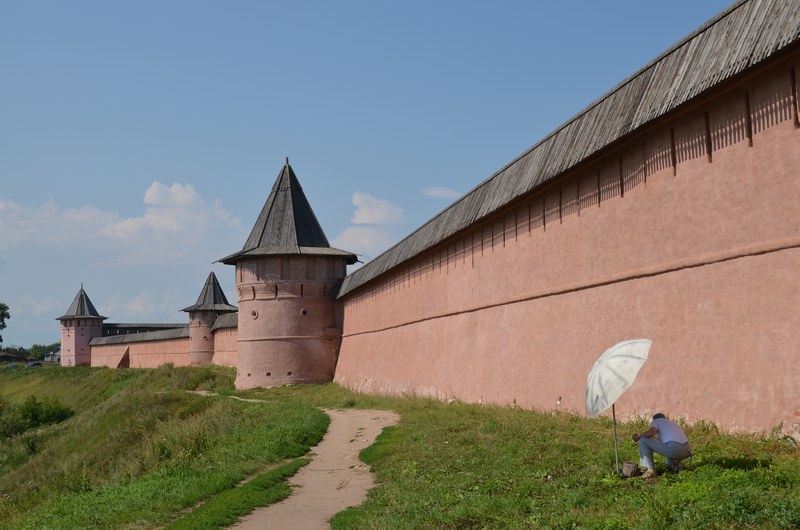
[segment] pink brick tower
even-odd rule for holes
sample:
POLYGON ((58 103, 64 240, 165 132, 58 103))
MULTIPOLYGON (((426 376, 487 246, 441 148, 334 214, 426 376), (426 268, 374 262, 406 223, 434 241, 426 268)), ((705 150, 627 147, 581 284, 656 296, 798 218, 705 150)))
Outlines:
POLYGON ((236 266, 236 283, 239 302, 237 388, 271 387, 289 384, 328 382, 332 380, 342 336, 342 314, 335 295, 346 273, 346 265, 358 261, 354 254, 331 247, 287 159, 242 250, 219 261, 236 266))
POLYGON ((189 359, 191 365, 203 365, 211 363, 214 353, 214 336, 211 329, 219 315, 238 311, 236 307, 229 304, 213 272, 211 272, 195 304, 182 310, 189 313, 189 359))
POLYGON ((82 286, 65 315, 57 318, 61 323, 61 366, 91 365, 91 352, 89 344, 92 338, 101 337, 102 333, 103 322, 107 317, 99 315, 82 286))

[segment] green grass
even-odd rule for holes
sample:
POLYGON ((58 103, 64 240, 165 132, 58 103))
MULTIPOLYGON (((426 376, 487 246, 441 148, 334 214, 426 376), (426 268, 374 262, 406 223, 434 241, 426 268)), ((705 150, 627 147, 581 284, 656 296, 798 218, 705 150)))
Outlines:
POLYGON ((330 419, 317 409, 298 400, 267 403, 247 403, 222 397, 203 397, 182 390, 230 388, 234 371, 217 368, 174 368, 169 366, 156 370, 84 370, 50 368, 42 371, 0 372, 0 391, 6 401, 25 399, 28 395, 55 396, 74 405, 75 415, 62 423, 37 429, 0 443, 0 528, 157 528, 174 521, 183 511, 232 488, 268 467, 305 454, 323 435, 330 419), (33 435, 38 441, 33 452, 27 439, 33 435))
POLYGON ((249 514, 254 508, 269 505, 284 499, 290 495, 291 490, 285 480, 290 477, 301 467, 311 461, 307 459, 295 459, 263 474, 243 484, 239 487, 226 490, 212 498, 166 528, 168 530, 193 530, 226 528, 238 521, 240 517, 249 514))
MULTIPOLYGON (((688 469, 677 475, 666 473, 661 459, 658 463, 662 476, 654 481, 618 478, 614 473, 613 426, 608 418, 590 419, 562 413, 538 413, 507 408, 442 403, 419 399, 394 399, 355 395, 332 384, 248 392, 253 397, 276 400, 301 398, 321 407, 391 408, 401 413, 400 425, 385 430, 376 443, 360 454, 376 473, 379 483, 362 506, 337 514, 332 521, 333 528, 585 528, 800 528, 800 449, 796 443, 775 434, 759 436, 732 436, 719 433, 713 425, 705 423, 685 427, 696 451, 688 469)), ((646 430, 647 422, 643 420, 619 426, 620 460, 638 461, 638 445, 630 441, 630 434, 646 430)))
MULTIPOLYGON (((334 528, 559 528, 575 526, 589 528, 663 528, 800 527, 800 453, 794 443, 775 439, 721 436, 704 428, 686 428, 697 452, 688 470, 678 475, 665 475, 656 481, 622 480, 614 475, 613 431, 609 420, 592 420, 564 414, 536 414, 517 410, 431 403, 404 417, 400 426, 387 432, 361 456, 376 469, 383 486, 374 490, 363 507, 350 510, 336 517, 334 528)), ((621 428, 621 459, 638 461, 638 451, 628 434, 645 430, 645 422, 621 428)))
MULTIPOLYGON (((288 495, 286 480, 304 461, 296 459, 321 438, 328 421, 319 408, 381 408, 399 411, 401 423, 388 429, 361 456, 375 471, 378 482, 363 505, 343 511, 332 519, 333 528, 800 528, 800 449, 795 442, 775 434, 736 437, 719 433, 713 425, 703 423, 685 427, 696 452, 687 470, 675 475, 665 473, 654 481, 623 480, 614 475, 613 429, 609 419, 588 419, 564 413, 545 413, 414 399, 385 398, 353 394, 333 384, 235 392, 231 386, 233 371, 214 367, 186 369, 167 367, 157 370, 48 369, 10 374, 0 368, 0 393, 7 402, 20 401, 31 395, 51 396, 73 409, 76 415, 62 423, 37 429, 37 450, 30 455, 21 435, 0 446, 0 528, 226 528, 241 514, 288 495), (222 398, 205 398, 182 391, 200 388, 265 400, 261 405, 222 398)), ((619 426, 621 460, 638 460, 637 448, 629 436, 646 428, 644 420, 619 426)))

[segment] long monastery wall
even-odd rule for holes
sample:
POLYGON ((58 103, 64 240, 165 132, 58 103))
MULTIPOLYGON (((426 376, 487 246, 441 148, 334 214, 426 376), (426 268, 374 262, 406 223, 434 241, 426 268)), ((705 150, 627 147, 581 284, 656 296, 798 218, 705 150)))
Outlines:
POLYGON ((422 396, 583 413, 586 377, 598 355, 620 339, 652 338, 651 352, 633 387, 618 401, 617 412, 626 418, 660 411, 692 421, 707 419, 733 431, 753 431, 800 424, 800 244, 800 134, 797 105, 797 74, 800 64, 797 53, 762 67, 656 121, 456 237, 349 293, 344 299, 344 332, 335 381, 360 392, 422 396))
POLYGON ((190 366, 189 351, 189 337, 184 338, 133 342, 133 340, 117 344, 100 344, 91 346, 91 366, 95 367, 102 366, 114 368, 124 367, 137 368, 156 368, 171 362, 175 366, 190 366))
MULTIPOLYGON (((91 344, 91 366, 117 368, 127 367, 136 368, 155 368, 171 362, 174 366, 187 366, 191 364, 189 351, 190 345, 189 336, 185 337, 157 340, 146 339, 143 333, 123 336, 124 341, 104 344, 91 344)), ((216 365, 236 367, 238 360, 237 327, 219 329, 214 331, 214 351, 211 363, 216 365)))

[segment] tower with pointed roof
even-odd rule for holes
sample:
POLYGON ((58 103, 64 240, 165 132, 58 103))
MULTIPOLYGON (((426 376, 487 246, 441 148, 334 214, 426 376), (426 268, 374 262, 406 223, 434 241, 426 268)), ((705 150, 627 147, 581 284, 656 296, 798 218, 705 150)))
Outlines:
POLYGON ((335 300, 336 292, 346 273, 346 266, 357 261, 355 254, 331 247, 287 159, 242 250, 221 259, 222 263, 236 265, 236 285, 239 298, 237 388, 269 387, 290 384, 327 382, 332 380, 341 342, 342 322, 341 308, 335 300))
POLYGON ((93 338, 102 336, 103 321, 108 318, 99 314, 81 285, 81 288, 67 311, 63 316, 56 318, 60 321, 61 333, 61 366, 91 365, 91 353, 89 343, 93 338))
POLYGON ((215 274, 211 271, 195 304, 181 310, 189 313, 189 365, 202 365, 211 363, 214 353, 214 337, 212 329, 218 316, 223 314, 236 312, 237 308, 229 304, 219 284, 215 274))

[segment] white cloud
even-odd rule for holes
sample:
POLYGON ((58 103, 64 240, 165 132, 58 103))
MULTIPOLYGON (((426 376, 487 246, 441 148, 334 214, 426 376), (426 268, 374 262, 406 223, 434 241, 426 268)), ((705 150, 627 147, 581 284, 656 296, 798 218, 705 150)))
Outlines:
POLYGON ((460 197, 461 195, 458 191, 445 187, 435 186, 422 188, 422 194, 429 197, 445 199, 454 199, 460 197))
POLYGON ((29 294, 24 294, 17 297, 16 300, 17 306, 21 306, 37 317, 51 317, 61 309, 61 304, 60 300, 49 296, 41 297, 36 297, 29 294))
POLYGON ((405 219, 402 209, 386 200, 377 198, 362 192, 354 192, 352 200, 356 209, 350 222, 354 224, 388 225, 404 223, 405 219))
POLYGON ((145 210, 141 216, 127 218, 104 226, 101 234, 125 242, 127 251, 121 259, 111 262, 115 265, 129 265, 146 263, 150 261, 165 262, 179 262, 191 259, 213 259, 230 252, 230 248, 219 248, 219 244, 232 237, 245 237, 239 234, 240 220, 222 206, 221 200, 206 202, 191 184, 174 183, 169 187, 157 181, 149 186, 144 195, 145 210))
POLYGON ((143 238, 175 241, 175 236, 179 235, 183 238, 193 241, 202 236, 213 223, 220 223, 236 227, 240 222, 217 201, 207 204, 191 184, 174 183, 169 187, 157 181, 152 183, 145 192, 144 197, 145 210, 142 216, 128 218, 108 225, 102 230, 102 234, 124 240, 134 240, 143 238))
POLYGON ((0 301, 12 304, 12 318, 3 343, 16 344, 46 343, 58 335, 58 323, 52 320, 65 312, 83 281, 99 312, 113 322, 182 322, 186 317, 178 311, 194 302, 210 269, 215 268, 220 281, 232 285, 232 269, 211 262, 236 250, 247 236, 239 220, 223 207, 221 201, 205 199, 192 185, 184 183, 168 185, 154 182, 144 190, 139 213, 126 219, 117 212, 115 203, 62 207, 52 199, 36 205, 25 205, 0 197, 0 301))
POLYGON ((90 249, 106 264, 117 266, 129 266, 147 263, 178 263, 193 259, 212 260, 231 252, 230 240, 244 239, 245 235, 241 233, 240 220, 222 206, 219 200, 206 202, 192 185, 176 183, 168 186, 156 181, 151 184, 144 193, 144 213, 139 216, 120 218, 118 213, 87 205, 63 209, 51 199, 34 208, 0 200, 0 251, 6 259, 19 254, 21 249, 49 248, 51 255, 55 256, 62 251, 73 258, 90 249))
POLYGON ((332 245, 337 248, 344 249, 362 256, 362 261, 367 261, 372 259, 388 248, 396 242, 396 238, 387 230, 382 228, 371 226, 355 226, 347 228, 333 240, 332 245))
MULTIPOLYGON (((186 321, 187 315, 179 310, 194 302, 196 294, 190 287, 181 289, 165 288, 161 290, 153 288, 138 289, 147 282, 140 282, 134 285, 126 286, 119 285, 117 289, 109 293, 90 289, 91 285, 86 287, 87 292, 100 314, 108 317, 108 322, 180 323, 186 321)), ((174 277, 175 272, 170 272, 169 283, 174 285, 180 281, 174 277)), ((67 308, 59 307, 61 313, 67 308)), ((202 286, 196 288, 199 293, 202 286)))
POLYGON ((73 241, 88 237, 96 237, 106 224, 118 221, 118 215, 113 212, 107 212, 91 206, 85 206, 63 210, 51 199, 36 207, 29 207, 6 201, 0 201, 0 241, 6 244, 18 242, 56 244, 60 242, 73 241))
POLYGON ((145 192, 144 199, 144 203, 149 206, 164 206, 168 207, 183 206, 192 206, 203 202, 199 194, 191 184, 185 184, 173 183, 169 188, 156 180, 145 192))
POLYGON ((145 289, 137 294, 132 298, 123 303, 120 312, 117 316, 139 318, 153 315, 154 314, 163 315, 174 320, 179 318, 179 311, 181 302, 173 291, 169 290, 160 292, 156 292, 149 289, 145 289))
POLYGON ((386 225, 400 225, 406 221, 403 209, 387 200, 377 198, 362 192, 354 192, 352 201, 356 208, 351 219, 351 223, 358 226, 349 226, 336 237, 332 241, 333 246, 356 253, 363 262, 371 260, 394 244, 397 240, 397 236, 386 225))
POLYGON ((64 210, 62 214, 64 220, 70 223, 79 224, 83 224, 87 226, 102 227, 109 223, 114 222, 118 219, 118 214, 111 212, 105 212, 93 206, 85 206, 76 209, 72 208, 64 210))

